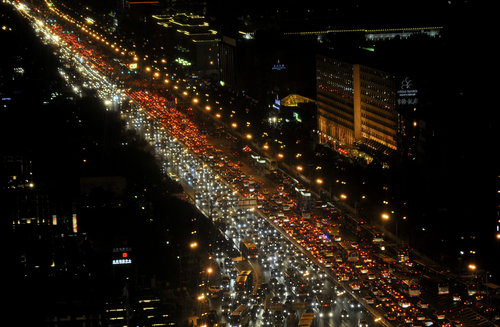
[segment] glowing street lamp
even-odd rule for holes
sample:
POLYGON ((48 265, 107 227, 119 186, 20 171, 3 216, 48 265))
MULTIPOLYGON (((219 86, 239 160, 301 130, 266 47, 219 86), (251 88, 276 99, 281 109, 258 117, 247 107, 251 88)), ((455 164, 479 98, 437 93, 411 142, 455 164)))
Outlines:
POLYGON ((303 171, 303 167, 300 165, 299 164, 296 168, 298 172, 299 170, 299 172, 303 171))
POLYGON ((347 195, 343 193, 341 195, 340 193, 340 197, 342 200, 346 200, 347 199, 347 195))
POLYGON ((195 241, 194 241, 189 244, 190 248, 194 249, 198 247, 198 243, 195 241))
POLYGON ((388 213, 382 213, 381 216, 382 219, 385 220, 389 220, 390 217, 388 213))
POLYGON ((321 185, 323 184, 323 179, 319 178, 318 178, 315 180, 316 184, 321 185))

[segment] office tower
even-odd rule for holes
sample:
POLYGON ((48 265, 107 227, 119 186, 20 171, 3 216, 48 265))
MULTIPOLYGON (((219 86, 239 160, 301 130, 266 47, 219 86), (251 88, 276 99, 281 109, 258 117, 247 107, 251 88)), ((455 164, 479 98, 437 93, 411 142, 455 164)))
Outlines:
POLYGON ((360 148, 389 155, 398 149, 398 114, 396 110, 397 98, 397 77, 393 74, 359 64, 352 64, 323 56, 317 56, 316 63, 317 85, 318 125, 319 142, 331 146, 341 152, 353 156, 363 156, 360 148))

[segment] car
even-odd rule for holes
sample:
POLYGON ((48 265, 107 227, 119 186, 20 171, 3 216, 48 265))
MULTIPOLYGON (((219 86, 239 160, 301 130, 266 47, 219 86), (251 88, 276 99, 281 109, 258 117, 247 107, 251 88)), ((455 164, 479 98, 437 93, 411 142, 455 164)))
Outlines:
POLYGON ((428 303, 422 302, 423 301, 418 301, 417 304, 418 307, 422 309, 428 309, 429 307, 428 303))
POLYGON ((358 327, 368 327, 368 323, 366 319, 360 319, 358 322, 358 327))
POLYGON ((375 303, 375 300, 371 297, 366 297, 365 300, 367 304, 371 305, 375 303))
POLYGON ((407 324, 413 324, 413 318, 411 317, 406 316, 404 317, 403 318, 403 319, 406 325, 407 324))
POLYGON ((387 315, 387 319, 391 321, 393 321, 397 319, 397 316, 395 314, 391 313, 390 313, 388 314, 387 315))
POLYGON ((436 319, 440 320, 444 320, 446 318, 445 316, 445 312, 436 311, 435 314, 436 319))
POLYGON ((352 290, 353 291, 359 291, 360 289, 360 284, 356 282, 352 282, 351 284, 350 282, 350 286, 352 290))
POLYGON ((209 324, 213 326, 215 324, 218 322, 219 318, 216 311, 214 310, 210 310, 207 316, 207 320, 209 324))
POLYGON ((357 308, 361 308, 361 304, 357 301, 354 299, 350 299, 349 302, 349 307, 352 309, 357 308))
POLYGON ((349 316, 348 312, 344 309, 342 309, 341 312, 341 318, 348 318, 349 316))
POLYGON ((227 315, 229 315, 231 312, 231 308, 230 304, 226 303, 225 302, 222 306, 222 314, 227 315))

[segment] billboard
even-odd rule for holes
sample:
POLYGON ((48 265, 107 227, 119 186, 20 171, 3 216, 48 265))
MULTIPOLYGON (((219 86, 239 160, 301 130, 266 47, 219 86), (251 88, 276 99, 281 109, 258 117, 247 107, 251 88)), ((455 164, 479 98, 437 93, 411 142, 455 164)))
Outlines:
POLYGON ((73 232, 76 233, 77 233, 78 230, 77 225, 77 215, 75 214, 73 214, 72 219, 72 224, 73 232))
POLYGON ((413 82, 409 77, 405 77, 405 79, 403 79, 401 83, 400 88, 397 92, 398 98, 397 96, 397 101, 398 105, 416 105, 418 102, 418 90, 414 87, 413 82))

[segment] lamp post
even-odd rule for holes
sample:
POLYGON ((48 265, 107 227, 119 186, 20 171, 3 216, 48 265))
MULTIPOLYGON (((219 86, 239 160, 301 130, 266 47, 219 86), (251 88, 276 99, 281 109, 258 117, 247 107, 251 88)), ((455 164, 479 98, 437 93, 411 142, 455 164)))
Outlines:
POLYGON ((477 291, 478 285, 473 282, 476 280, 477 274, 476 276, 477 267, 475 263, 471 263, 469 264, 468 264, 467 268, 470 272, 471 273, 470 278, 470 284, 468 287, 468 294, 470 295, 474 295, 477 291), (476 287, 476 289, 473 288, 476 287), (471 288, 472 286, 472 290, 471 288))

